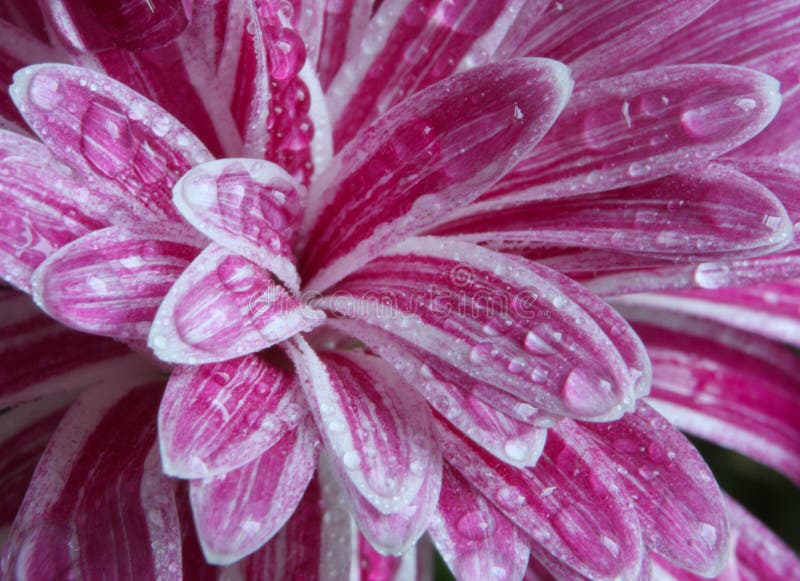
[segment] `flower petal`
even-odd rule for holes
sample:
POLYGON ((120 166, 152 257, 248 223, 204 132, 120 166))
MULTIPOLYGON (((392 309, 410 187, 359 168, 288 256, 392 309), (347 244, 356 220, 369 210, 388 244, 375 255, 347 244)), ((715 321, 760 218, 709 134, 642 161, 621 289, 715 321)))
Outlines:
POLYGON ((643 348, 623 320, 605 304, 572 281, 534 263, 461 242, 430 237, 409 240, 353 274, 319 304, 337 314, 357 318, 392 333, 425 353, 425 366, 416 371, 421 384, 431 381, 430 369, 444 375, 447 382, 460 384, 447 376, 465 375, 493 386, 550 413, 597 420, 619 417, 647 387, 649 367, 643 348))
POLYGON ((653 364, 652 404, 680 428, 701 437, 731 448, 781 471, 794 481, 800 484, 800 427, 796 424, 800 413, 800 366, 795 353, 791 349, 753 334, 735 330, 724 324, 673 314, 667 317, 657 311, 627 308, 624 312, 646 344, 653 364))
POLYGON ((197 529, 206 559, 214 564, 230 564, 255 551, 263 545, 280 529, 293 513, 313 476, 317 461, 318 449, 318 437, 312 421, 307 418, 254 461, 225 474, 202 480, 193 480, 191 484, 191 501, 197 529))
POLYGON ((712 65, 684 65, 632 73, 583 85, 573 96, 560 118, 531 155, 509 174, 469 210, 477 214, 487 207, 502 207, 512 203, 608 190, 644 182, 671 174, 690 165, 721 155, 756 135, 773 119, 780 105, 777 80, 749 69, 712 65))
POLYGON ((575 78, 585 81, 609 76, 630 70, 628 63, 635 60, 641 51, 668 37, 702 15, 716 0, 613 0, 599 4, 582 2, 547 3, 547 8, 535 19, 518 19, 494 58, 508 58, 516 56, 537 56, 551 58, 568 64, 575 78))
MULTIPOLYGON (((337 72, 345 62, 353 62, 356 51, 359 51, 371 16, 373 0, 347 0, 340 2, 325 2, 324 11, 314 11, 320 19, 318 27, 319 39, 315 51, 309 50, 309 59, 316 59, 316 70, 322 89, 327 91, 337 72)), ((308 35, 304 34, 304 38, 308 41, 308 35)))
POLYGON ((95 386, 108 389, 114 386, 133 385, 145 378, 153 378, 158 371, 146 359, 135 354, 125 345, 106 339, 74 332, 62 326, 36 308, 28 296, 3 288, 0 292, 0 392, 0 409, 45 396, 95 386))
POLYGON ((470 68, 487 62, 504 29, 508 27, 515 12, 521 9, 521 2, 512 0, 482 2, 478 0, 462 0, 458 2, 392 0, 382 3, 374 18, 370 20, 359 47, 349 55, 327 92, 334 124, 334 140, 338 149, 353 139, 360 129, 403 99, 449 76, 458 68, 470 68))
POLYGON ((444 467, 442 483, 442 489, 437 510, 429 528, 429 532, 439 552, 458 579, 498 579, 521 580, 527 568, 529 551, 518 528, 449 466, 444 467))
MULTIPOLYGON (((678 313, 705 318, 789 344, 800 347, 800 317, 798 313, 800 278, 786 281, 752 285, 744 287, 688 290, 665 293, 648 293, 624 295, 613 300, 614 304, 621 307, 647 307, 661 313, 678 313)), ((723 265, 721 270, 718 265, 701 273, 710 279, 720 276, 724 278, 728 274, 723 265)))
POLYGON ((122 227, 115 226, 93 232, 61 248, 40 265, 32 277, 34 297, 38 305, 51 316, 66 325, 84 332, 138 342, 144 341, 149 333, 151 322, 161 302, 172 285, 197 254, 198 248, 181 237, 166 231, 132 231, 122 227))
POLYGON ((46 147, 37 142, 17 134, 0 130, 0 222, 4 226, 0 232, 0 269, 4 279, 25 292, 31 293, 30 278, 35 268, 52 253, 69 242, 108 223, 92 209, 99 199, 68 173, 66 169, 52 158, 46 147))
POLYGON ((37 464, 52 435, 70 403, 76 398, 73 392, 42 399, 4 411, 2 415, 3 419, 0 429, 0 527, 10 525, 17 513, 37 464))
POLYGON ((100 211, 114 224, 126 224, 167 219, 180 221, 179 215, 171 203, 169 192, 175 181, 192 166, 209 160, 211 156, 194 135, 164 110, 121 83, 83 68, 53 64, 44 64, 25 68, 15 74, 11 95, 27 122, 59 159, 80 172, 90 190, 102 193, 100 211))
POLYGON ((118 578, 131 576, 131 570, 144 577, 170 577, 180 569, 180 532, 175 503, 175 483, 161 473, 155 438, 155 415, 161 391, 159 384, 146 384, 132 389, 104 386, 87 391, 69 410, 51 440, 38 466, 6 547, 8 559, 3 561, 4 577, 41 578, 118 578), (110 534, 124 529, 125 534, 110 534))
POLYGON ((635 503, 645 541, 652 551, 665 557, 686 569, 707 577, 715 576, 723 569, 727 560, 731 542, 722 494, 710 470, 692 444, 666 420, 641 401, 636 411, 615 422, 604 424, 587 424, 576 425, 563 422, 556 428, 567 439, 577 430, 588 434, 598 443, 621 477, 635 503))
POLYGON ((306 226, 307 234, 302 274, 308 288, 320 290, 326 288, 403 238, 426 227, 479 196, 520 160, 548 129, 565 104, 572 87, 567 70, 557 62, 534 59, 522 59, 482 67, 451 77, 409 98, 376 121, 338 155, 312 188, 306 226))
POLYGON ((604 464, 594 462, 601 451, 587 439, 568 440, 555 432, 549 433, 544 455, 534 469, 519 470, 499 462, 454 432, 442 422, 438 426, 446 461, 492 502, 513 522, 531 537, 531 552, 535 557, 539 551, 549 554, 557 561, 592 579, 630 578, 639 570, 644 554, 639 521, 615 473, 604 464))
POLYGON ((229 250, 243 256, 275 274, 296 292, 300 283, 293 261, 293 244, 301 216, 304 189, 282 168, 270 162, 240 159, 227 159, 210 162, 193 168, 178 181, 173 190, 173 201, 186 220, 205 235, 229 250))
POLYGON ((264 349, 303 331, 309 330, 321 322, 324 315, 293 298, 283 288, 272 281, 268 273, 248 260, 230 252, 213 242, 193 261, 172 287, 158 310, 149 339, 149 344, 159 358, 165 361, 189 364, 207 363, 229 359, 264 349))
POLYGON ((297 509, 281 530, 260 550, 246 559, 244 567, 247 581, 260 581, 264 579, 318 579, 322 581, 339 581, 350 577, 354 532, 352 521, 337 489, 333 489, 319 475, 310 482, 297 509))
POLYGON ((417 495, 423 483, 440 462, 438 447, 431 428, 432 420, 423 399, 389 366, 378 358, 354 353, 325 353, 318 357, 303 339, 297 337, 287 350, 294 361, 307 400, 331 457, 332 468, 342 480, 349 480, 361 495, 382 514, 396 513, 407 507, 417 495))
POLYGON ((760 183, 722 165, 709 165, 686 172, 637 185, 596 194, 560 199, 534 201, 523 205, 470 216, 436 227, 435 234, 454 235, 471 242, 513 245, 516 253, 523 253, 526 247, 547 244, 596 248, 651 256, 664 259, 695 261, 762 254, 784 246, 793 236, 793 224, 778 198, 760 183))
POLYGON ((256 459, 298 424, 305 412, 300 391, 291 373, 256 355, 251 355, 225 362, 195 366, 178 366, 171 375, 159 412, 159 434, 164 472, 182 478, 206 478, 228 472, 256 459))

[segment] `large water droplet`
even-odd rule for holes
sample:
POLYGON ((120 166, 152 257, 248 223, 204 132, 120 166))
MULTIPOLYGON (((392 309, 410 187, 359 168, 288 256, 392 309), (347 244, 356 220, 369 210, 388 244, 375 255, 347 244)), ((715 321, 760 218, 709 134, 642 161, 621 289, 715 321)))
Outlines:
POLYGON ((43 73, 39 73, 34 76, 29 85, 29 96, 32 102, 39 107, 45 110, 52 110, 61 102, 61 96, 59 92, 59 82, 55 78, 43 73))
POLYGON ((505 453, 511 461, 521 462, 527 459, 531 453, 531 450, 527 442, 521 439, 511 439, 506 442, 504 448, 505 453))
POLYGON ((602 380, 589 368, 579 365, 566 376, 562 389, 562 395, 565 406, 571 412, 580 416, 587 415, 598 415, 611 409, 616 403, 611 393, 600 384, 602 380))

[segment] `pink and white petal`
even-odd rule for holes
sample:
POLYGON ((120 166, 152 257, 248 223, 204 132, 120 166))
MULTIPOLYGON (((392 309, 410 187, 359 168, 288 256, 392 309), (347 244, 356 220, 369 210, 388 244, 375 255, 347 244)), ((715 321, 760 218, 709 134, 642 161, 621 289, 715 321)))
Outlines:
POLYGON ((40 461, 12 530, 6 549, 8 558, 3 561, 3 576, 27 578, 125 578, 133 576, 168 577, 179 571, 181 535, 177 515, 174 482, 161 473, 157 450, 155 416, 161 391, 159 382, 131 388, 104 386, 86 391, 64 417, 40 461), (125 531, 125 535, 109 533, 110 531, 125 531))
POLYGON ((440 422, 438 426, 445 460, 529 536, 532 555, 547 554, 554 560, 592 579, 632 578, 640 570, 645 551, 639 520, 616 473, 605 464, 595 462, 601 451, 587 439, 567 440, 556 432, 549 434, 545 452, 535 469, 520 470, 499 462, 440 422))
POLYGON ((696 449, 678 430, 646 404, 640 402, 635 412, 628 414, 618 421, 606 424, 574 424, 564 421, 555 428, 567 439, 577 432, 590 437, 601 447, 606 457, 597 458, 598 462, 606 461, 617 470, 635 503, 637 513, 643 529, 644 540, 650 549, 686 569, 707 577, 717 575, 724 567, 730 551, 731 541, 722 494, 710 470, 696 449))
POLYGON ((438 507, 429 527, 429 532, 440 554, 458 579, 497 579, 522 580, 527 567, 529 552, 521 531, 492 505, 459 474, 446 465, 443 472, 442 487, 438 507))
POLYGON ((115 385, 134 385, 144 378, 152 379, 158 372, 147 360, 135 354, 125 345, 107 339, 74 332, 62 326, 41 312, 26 295, 3 288, 0 292, 0 376, 0 409, 39 398, 89 387, 110 388, 115 385))
POLYGON ((611 251, 646 255, 662 259, 695 261, 757 255, 781 248, 793 235, 793 223, 779 199, 759 182, 722 165, 710 164, 700 168, 640 184, 591 195, 538 201, 454 220, 434 228, 436 234, 457 236, 461 239, 477 243, 513 245, 515 253, 524 253, 527 247, 537 248, 543 244, 606 249, 611 251))
MULTIPOLYGON (((597 420, 618 418, 648 388, 649 366, 643 347, 621 317, 578 284, 535 263, 459 241, 432 237, 410 239, 351 275, 318 304, 341 316, 356 318, 395 335, 425 353, 424 362, 451 383, 447 376, 464 375, 492 386, 547 412, 597 420)), ((423 366, 415 372, 421 384, 431 381, 423 366)))
POLYGON ((721 279, 726 281, 727 273, 723 262, 707 273, 713 287, 709 289, 685 290, 666 293, 647 293, 623 295, 612 300, 617 307, 646 307, 662 313, 678 313, 708 319, 792 345, 800 347, 800 292, 800 279, 796 279, 734 288, 714 288, 721 279))
POLYGON ((291 337, 297 333, 310 330, 322 322, 324 315, 289 295, 285 289, 272 281, 270 274, 248 260, 212 242, 187 268, 168 292, 156 314, 148 343, 158 357, 165 361, 188 364, 208 363, 230 359, 261 350, 291 337))
POLYGON ((178 366, 172 374, 159 409, 159 435, 164 472, 182 478, 207 478, 228 472, 256 459, 296 426, 305 414, 301 393, 292 374, 260 356, 250 355, 224 362, 195 366, 178 366))
POLYGON ((384 554, 398 556, 405 554, 417 543, 428 527, 436 508, 441 488, 442 463, 440 459, 432 470, 428 471, 422 485, 409 505, 396 512, 388 514, 381 513, 357 491, 350 480, 339 479, 345 497, 348 501, 350 511, 357 524, 360 531, 375 549, 384 554))
POLYGON ((469 213, 478 213, 490 207, 503 207, 512 203, 604 191, 653 180, 727 152, 754 136, 772 121, 781 103, 777 80, 749 69, 715 65, 684 65, 632 73, 583 85, 574 95, 553 128, 531 154, 498 184, 469 209, 469 213))
POLYGON ((258 458, 239 468, 218 476, 192 481, 190 495, 197 530, 207 561, 216 564, 230 564, 256 551, 278 532, 298 506, 316 468, 318 452, 318 435, 311 419, 307 417, 258 458))
POLYGON ((796 424, 800 413, 800 365, 794 352, 788 347, 753 334, 735 330, 724 324, 678 315, 666 317, 662 313, 627 308, 624 312, 647 345, 653 365, 653 383, 650 402, 679 428, 737 451, 781 471, 794 481, 800 484, 800 427, 796 424))
POLYGON ((327 91, 334 127, 334 140, 337 150, 353 139, 361 129, 405 98, 451 75, 462 64, 461 69, 484 64, 489 60, 489 54, 494 48, 492 41, 498 34, 493 29, 497 22, 507 27, 516 10, 521 10, 520 1, 510 0, 487 2, 468 0, 458 2, 387 0, 369 22, 358 51, 350 53, 327 91))
POLYGON ((169 193, 176 180, 192 166, 210 160, 211 156, 202 143, 185 127, 163 109, 126 86, 110 78, 83 68, 54 64, 30 66, 17 72, 11 90, 11 95, 29 125, 59 159, 79 172, 88 188, 96 193, 100 206, 95 210, 104 213, 113 224, 126 224, 162 220, 180 221, 180 215, 172 205, 169 193))
MULTIPOLYGON (((313 60, 322 89, 327 91, 336 74, 345 62, 351 62, 357 51, 359 52, 371 16, 373 0, 347 0, 343 1, 326 1, 324 11, 313 11, 319 19, 315 32, 316 44, 309 48, 308 59, 313 60)), ((308 43, 308 34, 303 34, 304 37, 308 43)))
POLYGON ((210 162, 193 168, 178 181, 173 190, 173 202, 185 219, 196 228, 221 246, 248 259, 276 275, 297 293, 300 283, 293 259, 293 245, 301 217, 305 189, 280 167, 268 161, 238 159, 227 159, 210 162))
POLYGON ((5 280, 27 293, 31 292, 30 278, 34 270, 46 258, 61 247, 86 233, 107 225, 105 218, 94 211, 93 207, 99 200, 76 179, 71 176, 66 168, 56 162, 42 144, 17 134, 0 130, 0 222, 3 226, 0 232, 0 269, 5 280))
POLYGON ((173 284, 199 252, 198 248, 178 233, 172 233, 167 230, 129 230, 123 227, 113 226, 86 235, 56 251, 36 269, 32 277, 33 296, 39 306, 52 317, 70 327, 88 333, 141 343, 147 339, 151 324, 160 304, 173 284))
POLYGON ((62 60, 63 56, 51 47, 45 44, 30 33, 4 19, 6 15, 0 11, 0 125, 19 132, 25 132, 25 123, 13 103, 7 91, 15 71, 28 65, 44 62, 56 62, 62 60))
POLYGON ((427 405, 418 393, 387 364, 377 357, 357 354, 328 352, 318 356, 302 338, 296 337, 287 349, 294 363, 305 395, 330 456, 331 467, 341 480, 351 482, 360 495, 381 514, 396 513, 406 508, 418 494, 423 484, 441 461, 427 405))
POLYGON ((600 4, 585 2, 548 3, 547 8, 534 20, 520 22, 500 47, 495 58, 508 58, 518 56, 535 56, 551 58, 568 64, 575 78, 583 81, 592 80, 631 70, 627 63, 634 62, 641 51, 661 41, 703 15, 717 0, 614 0, 600 4))
POLYGON ((350 516, 337 487, 333 487, 318 474, 310 483, 301 502, 286 524, 264 547, 244 561, 245 577, 246 581, 260 581, 264 579, 318 579, 322 581, 339 581, 350 577, 351 561, 355 532, 350 516))
POLYGON ((2 415, 3 420, 0 424, 0 527, 11 524, 21 504, 40 457, 69 405, 75 398, 75 393, 65 393, 23 405, 4 411, 2 415))
POLYGON ((523 157, 541 138, 561 111, 572 88, 567 69, 556 62, 536 59, 521 59, 481 67, 446 79, 406 100, 364 130, 364 135, 340 152, 310 191, 302 274, 308 289, 325 289, 402 239, 429 226, 473 200, 490 187, 523 157))

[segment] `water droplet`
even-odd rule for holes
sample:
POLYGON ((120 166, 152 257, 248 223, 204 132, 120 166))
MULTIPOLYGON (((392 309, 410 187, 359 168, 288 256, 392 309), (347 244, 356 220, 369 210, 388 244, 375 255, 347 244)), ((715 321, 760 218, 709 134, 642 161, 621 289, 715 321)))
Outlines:
POLYGON ((485 363, 492 360, 492 346, 490 343, 482 342, 477 344, 471 349, 469 357, 471 362, 477 364, 485 363))
POLYGON ((497 502, 504 508, 508 510, 515 510, 523 504, 525 503, 525 497, 519 489, 515 487, 510 486, 508 487, 503 487, 497 492, 496 497, 497 502))
POLYGON ((355 450, 351 450, 342 455, 342 461, 347 469, 354 470, 360 467, 361 463, 361 459, 359 454, 355 450))
POLYGON ((509 362, 507 367, 509 372, 516 375, 520 374, 524 372, 526 367, 526 361, 520 357, 513 357, 509 362))
POLYGON ((707 549, 713 549, 718 536, 718 532, 715 526, 708 523, 700 523, 697 532, 699 540, 706 545, 707 549))
POLYGON ((32 102, 39 107, 46 110, 52 110, 61 102, 61 96, 59 92, 59 82, 52 77, 44 73, 39 73, 34 76, 29 85, 29 96, 32 102))
POLYGON ((511 439, 506 442, 504 448, 505 454, 513 461, 520 462, 525 460, 529 457, 531 450, 527 443, 520 439, 511 439))
POLYGON ((256 274, 255 269, 251 263, 240 257, 236 256, 227 256, 217 268, 217 272, 219 279, 227 290, 236 293, 242 293, 250 291, 255 286, 256 278, 256 274))
POLYGON ((110 102, 103 104, 91 102, 81 121, 81 138, 80 145, 81 151, 89 162, 100 172, 106 176, 114 178, 129 169, 136 154, 139 143, 133 136, 126 116, 116 105, 110 102))
POLYGON ((531 372, 530 376, 531 380, 537 383, 544 383, 548 379, 549 375, 549 370, 543 367, 537 366, 531 372))
POLYGON ((609 392, 600 385, 600 380, 594 371, 579 365, 566 376, 562 389, 562 395, 565 406, 571 412, 579 416, 586 415, 597 415, 611 409, 616 402, 609 392))
POLYGON ((515 410, 516 414, 521 418, 526 420, 530 418, 538 413, 538 409, 531 405, 527 403, 521 403, 516 405, 515 410))
POLYGON ((609 537, 605 535, 601 535, 600 540, 603 546, 607 548, 615 559, 619 554, 619 544, 609 537))
POLYGON ((549 346, 546 342, 533 331, 529 331, 525 337, 524 348, 529 352, 536 355, 551 355, 555 353, 555 350, 549 346))
POLYGON ((196 179, 184 184, 182 188, 183 195, 187 203, 195 208, 204 210, 213 207, 217 201, 217 187, 215 181, 208 179, 196 179))
POLYGON ((641 466, 638 470, 638 474, 645 480, 650 481, 656 479, 660 475, 660 471, 651 467, 647 466, 641 466))
POLYGON ((781 226, 782 220, 780 216, 765 215, 762 220, 762 223, 768 228, 773 231, 777 230, 781 226))
POLYGON ((757 107, 757 103, 754 99, 750 98, 740 98, 735 101, 736 106, 747 112, 751 111, 757 107))
POLYGON ((730 269, 728 265, 721 263, 701 263, 695 268, 694 277, 694 281, 699 287, 709 289, 716 289, 727 285, 731 282, 730 269))
POLYGON ((645 163, 634 162, 629 165, 628 170, 628 174, 630 177, 637 178, 645 176, 651 172, 652 168, 651 166, 645 163))

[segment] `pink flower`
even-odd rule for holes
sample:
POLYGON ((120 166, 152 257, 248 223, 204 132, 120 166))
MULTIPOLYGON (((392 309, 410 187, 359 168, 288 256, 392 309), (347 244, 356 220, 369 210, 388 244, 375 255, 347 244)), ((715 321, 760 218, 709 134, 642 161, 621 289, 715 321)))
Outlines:
POLYGON ((94 9, 67 0, 10 11, 0 50, 13 67, 49 61, 19 70, 0 110, 10 131, 0 132, 0 274, 67 329, 43 316, 17 291, 2 292, 0 356, 21 369, 0 382, 0 406, 19 405, 4 415, 5 521, 9 523, 28 487, 5 546, 3 573, 21 578, 217 576, 207 561, 249 578, 423 576, 431 540, 458 578, 687 578, 720 574, 788 578, 798 565, 789 549, 720 491, 700 455, 673 425, 746 453, 800 481, 798 359, 783 343, 799 344, 795 302, 796 134, 798 7, 790 2, 428 2, 403 0, 331 2, 134 2, 94 9))

